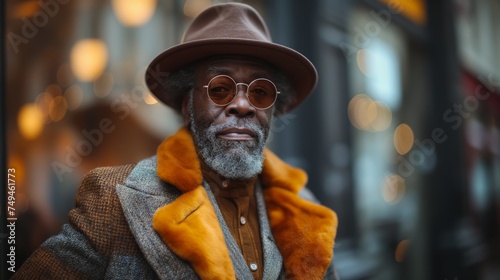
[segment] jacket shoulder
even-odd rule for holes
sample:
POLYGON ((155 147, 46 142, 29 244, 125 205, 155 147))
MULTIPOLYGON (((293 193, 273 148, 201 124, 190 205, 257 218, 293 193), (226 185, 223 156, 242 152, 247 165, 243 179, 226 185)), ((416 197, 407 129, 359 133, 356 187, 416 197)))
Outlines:
POLYGON ((124 183, 136 164, 129 164, 127 165, 96 168, 87 174, 77 192, 75 209, 71 210, 69 214, 69 222, 88 239, 99 253, 109 256, 113 253, 128 254, 135 254, 139 250, 131 233, 124 215, 116 190, 116 186, 124 183))
POLYGON ((136 165, 134 162, 133 164, 129 164, 117 166, 100 167, 93 169, 87 173, 82 182, 82 186, 81 186, 77 195, 82 191, 84 186, 109 185, 113 185, 120 184, 124 182, 127 178, 133 169, 136 165))

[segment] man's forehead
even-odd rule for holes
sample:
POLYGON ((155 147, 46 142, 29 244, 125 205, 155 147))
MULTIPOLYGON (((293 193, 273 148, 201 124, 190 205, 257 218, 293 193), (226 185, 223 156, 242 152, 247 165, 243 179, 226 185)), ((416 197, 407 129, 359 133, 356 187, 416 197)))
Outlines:
POLYGON ((253 57, 236 55, 226 55, 222 56, 218 56, 210 58, 200 62, 196 67, 197 71, 201 71, 208 74, 212 73, 217 74, 228 74, 233 70, 241 67, 246 68, 252 68, 263 75, 267 76, 271 76, 275 72, 275 68, 268 63, 262 60, 253 57))

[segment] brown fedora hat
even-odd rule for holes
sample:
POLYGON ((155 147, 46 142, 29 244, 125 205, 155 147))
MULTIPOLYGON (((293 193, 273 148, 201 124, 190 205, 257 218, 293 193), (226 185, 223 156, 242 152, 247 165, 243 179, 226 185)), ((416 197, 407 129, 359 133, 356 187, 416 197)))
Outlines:
POLYGON ((282 112, 276 112, 280 114, 287 113, 302 103, 315 87, 317 83, 317 73, 315 67, 305 56, 290 48, 272 42, 265 22, 255 9, 247 5, 239 3, 226 3, 224 4, 214 5, 208 8, 195 18, 187 29, 181 43, 170 48, 159 54, 150 64, 146 72, 146 84, 153 94, 160 100, 169 106, 180 112, 183 97, 183 93, 176 93, 168 92, 163 88, 163 84, 169 73, 179 69, 199 60, 219 55, 241 55, 253 57, 267 62, 274 66, 287 76, 291 83, 295 95, 291 104, 282 112))

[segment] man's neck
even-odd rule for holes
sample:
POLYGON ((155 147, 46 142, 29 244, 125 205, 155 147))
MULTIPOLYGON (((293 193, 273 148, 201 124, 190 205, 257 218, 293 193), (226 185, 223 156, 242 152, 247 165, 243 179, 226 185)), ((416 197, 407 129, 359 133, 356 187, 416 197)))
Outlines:
POLYGON ((200 163, 201 169, 203 176, 210 186, 212 191, 215 195, 221 195, 227 197, 231 197, 248 195, 253 194, 254 190, 255 183, 259 175, 257 175, 249 179, 242 180, 234 179, 229 179, 222 176, 215 171, 207 165, 204 161, 200 159, 200 163))

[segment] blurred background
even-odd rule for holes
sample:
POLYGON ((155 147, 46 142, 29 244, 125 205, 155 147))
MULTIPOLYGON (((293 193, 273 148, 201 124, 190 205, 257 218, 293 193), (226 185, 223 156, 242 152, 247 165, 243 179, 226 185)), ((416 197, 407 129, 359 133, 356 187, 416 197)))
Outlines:
MULTIPOLYGON (((307 0, 244 1, 261 12, 269 25, 274 41, 296 49, 312 59, 321 77, 317 89, 301 108, 275 120, 268 146, 289 163, 302 167, 309 172, 309 186, 322 202, 336 211, 340 219, 335 251, 335 264, 342 279, 500 279, 500 56, 496 53, 500 48, 500 2, 493 0, 307 0)), ((226 1, 194 0, 159 1, 155 0, 8 0, 6 4, 6 95, 7 166, 16 169, 17 267, 46 239, 59 231, 74 203, 75 193, 85 173, 95 167, 136 162, 155 153, 157 145, 181 126, 180 118, 170 109, 156 101, 144 85, 144 74, 149 63, 159 52, 179 42, 188 22, 209 5, 226 1)))

